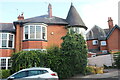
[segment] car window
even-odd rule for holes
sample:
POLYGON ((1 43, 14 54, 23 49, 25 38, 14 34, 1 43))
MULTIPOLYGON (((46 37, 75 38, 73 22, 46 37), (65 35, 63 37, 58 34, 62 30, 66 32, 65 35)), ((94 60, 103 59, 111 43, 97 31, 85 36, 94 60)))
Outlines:
POLYGON ((31 70, 29 71, 28 72, 28 76, 38 75, 43 74, 49 72, 46 70, 31 70))
POLYGON ((19 78, 27 77, 27 71, 23 71, 21 72, 20 72, 12 76, 16 79, 17 78, 19 78))

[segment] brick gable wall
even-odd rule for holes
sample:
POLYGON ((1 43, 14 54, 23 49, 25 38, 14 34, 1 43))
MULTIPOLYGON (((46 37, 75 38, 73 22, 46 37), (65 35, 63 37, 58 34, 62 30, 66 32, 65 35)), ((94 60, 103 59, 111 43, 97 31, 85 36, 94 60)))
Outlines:
POLYGON ((108 45, 108 50, 111 52, 118 52, 116 51, 120 50, 119 46, 120 44, 120 38, 119 40, 120 34, 119 35, 120 31, 119 29, 118 31, 117 27, 112 33, 108 39, 107 41, 108 45))

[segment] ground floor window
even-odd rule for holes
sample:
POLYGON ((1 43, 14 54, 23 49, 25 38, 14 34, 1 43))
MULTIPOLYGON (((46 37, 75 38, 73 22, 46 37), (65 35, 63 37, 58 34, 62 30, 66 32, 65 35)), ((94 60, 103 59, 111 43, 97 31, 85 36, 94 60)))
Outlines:
POLYGON ((23 51, 33 51, 33 50, 37 51, 38 50, 46 53, 48 51, 45 49, 23 49, 23 51))
POLYGON ((0 57, 0 69, 9 69, 11 66, 11 61, 10 57, 0 57))
POLYGON ((102 50, 103 55, 104 54, 108 53, 108 51, 106 50, 102 50))

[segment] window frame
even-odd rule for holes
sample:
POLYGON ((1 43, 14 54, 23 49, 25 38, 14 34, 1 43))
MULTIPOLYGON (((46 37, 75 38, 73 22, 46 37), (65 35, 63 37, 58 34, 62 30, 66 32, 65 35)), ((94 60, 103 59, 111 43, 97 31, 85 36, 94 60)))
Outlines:
POLYGON ((101 52, 104 54, 108 53, 108 50, 102 50, 101 52))
POLYGON ((100 44, 101 42, 101 46, 106 46, 107 44, 107 42, 105 41, 101 41, 100 44), (103 43, 104 42, 106 43, 103 43))
POLYGON ((14 34, 13 33, 9 33, 5 32, 7 33, 0 33, 0 48, 9 48, 14 48, 14 34), (9 45, 9 41, 11 41, 10 39, 10 35, 12 35, 12 43, 11 47, 9 45), (5 47, 3 47, 2 42, 3 40, 7 40, 6 41, 6 43, 5 47), (6 34, 8 36, 6 37, 8 38, 4 39, 3 38, 2 34, 3 35, 6 34))
POLYGON ((0 57, 0 64, 0 69, 6 69, 6 70, 10 68, 11 67, 11 63, 9 63, 9 61, 11 57, 0 57), (1 64, 2 64, 1 60, 4 59, 5 59, 5 66, 2 66, 1 64))
POLYGON ((98 45, 98 40, 93 40, 92 43, 94 45, 98 45), (95 42, 96 42, 96 43, 95 44, 95 42))
POLYGON ((24 28, 23 33, 23 40, 43 40, 47 40, 47 25, 43 24, 25 24, 23 30, 24 28), (33 33, 34 37, 35 38, 31 38, 30 35, 31 35, 30 30, 31 32, 30 26, 34 26, 35 27, 34 30, 34 35, 33 33), (36 37, 39 36, 37 34, 38 32, 36 28, 39 26, 40 28, 40 36, 39 34, 40 38, 36 37), (42 28, 45 28, 45 39, 43 37, 43 33, 42 28), (25 38, 25 31, 28 31, 28 39, 25 38), (25 30, 25 27, 28 26, 28 30, 25 30))

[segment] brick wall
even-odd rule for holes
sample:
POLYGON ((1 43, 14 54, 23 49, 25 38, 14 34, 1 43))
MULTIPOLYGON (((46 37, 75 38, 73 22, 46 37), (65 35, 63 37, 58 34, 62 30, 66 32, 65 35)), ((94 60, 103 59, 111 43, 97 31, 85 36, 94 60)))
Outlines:
POLYGON ((119 29, 118 36, 118 48, 120 52, 120 31, 119 29))
POLYGON ((87 40, 87 43, 88 49, 97 49, 99 47, 99 43, 98 45, 93 45, 93 41, 92 43, 93 40, 87 40))
POLYGON ((11 55, 14 51, 13 49, 0 49, 0 57, 10 57, 11 55))
POLYGON ((65 26, 60 25, 62 26, 58 25, 60 26, 56 25, 49 25, 47 28, 47 33, 48 37, 47 35, 48 43, 48 47, 53 46, 51 45, 56 45, 60 46, 63 41, 61 38, 62 37, 66 35, 67 31, 67 29, 65 29, 65 26))
POLYGON ((47 43, 46 41, 23 41, 22 44, 22 49, 46 49, 47 43))
POLYGON ((107 45, 105 46, 100 46, 100 50, 108 50, 107 45))
POLYGON ((114 52, 116 52, 118 50, 120 42, 119 44, 120 39, 119 41, 119 35, 120 31, 116 28, 112 33, 108 39, 107 41, 108 45, 108 50, 114 52))

